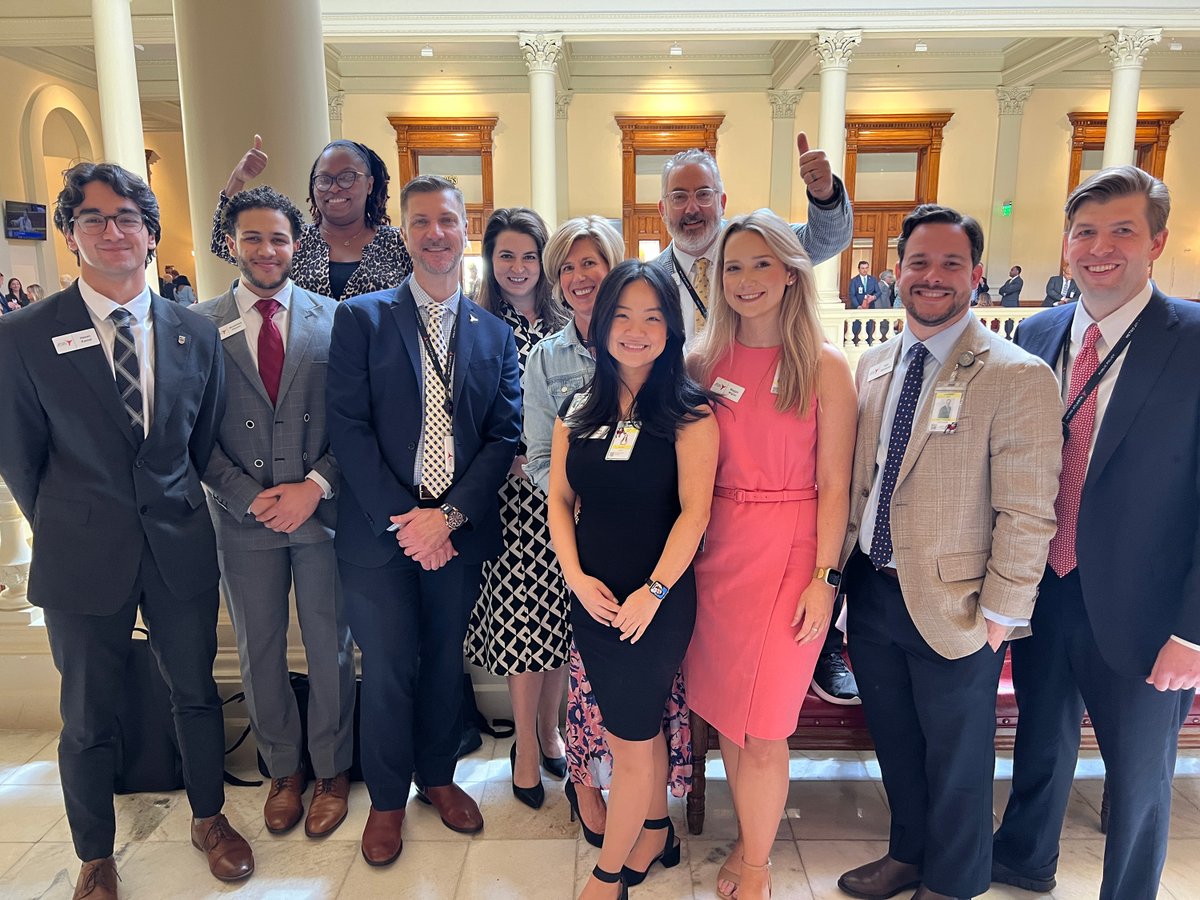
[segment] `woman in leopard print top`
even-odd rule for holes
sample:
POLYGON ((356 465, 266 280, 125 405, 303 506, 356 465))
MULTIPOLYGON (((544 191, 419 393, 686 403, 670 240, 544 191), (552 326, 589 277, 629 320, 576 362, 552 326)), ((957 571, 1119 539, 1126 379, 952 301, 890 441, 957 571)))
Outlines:
MULTIPOLYGON (((311 167, 308 199, 313 222, 302 226, 300 246, 293 259, 292 280, 302 288, 340 300, 378 290, 393 288, 412 272, 412 262, 400 230, 390 224, 387 208, 389 173, 381 158, 365 145, 340 139, 329 143, 311 167)), ((233 263, 225 243, 221 217, 230 197, 265 169, 267 158, 256 135, 255 145, 237 165, 220 197, 214 216, 210 251, 220 258, 233 263)))

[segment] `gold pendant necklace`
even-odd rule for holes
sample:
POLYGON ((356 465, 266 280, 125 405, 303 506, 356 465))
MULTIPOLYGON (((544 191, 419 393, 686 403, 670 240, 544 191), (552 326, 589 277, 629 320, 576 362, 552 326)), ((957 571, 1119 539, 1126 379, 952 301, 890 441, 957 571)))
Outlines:
MULTIPOLYGON (((359 229, 351 238, 344 241, 343 244, 344 247, 350 247, 352 242, 360 236, 365 229, 365 227, 359 229)), ((325 236, 328 243, 333 243, 329 238, 329 232, 323 228, 321 230, 325 236)))

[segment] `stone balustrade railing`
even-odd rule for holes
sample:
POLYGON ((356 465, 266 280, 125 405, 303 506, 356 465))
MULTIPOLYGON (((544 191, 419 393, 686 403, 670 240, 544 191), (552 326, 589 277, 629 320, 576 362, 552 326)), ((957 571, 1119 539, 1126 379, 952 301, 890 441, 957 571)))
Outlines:
MULTIPOLYGON (((865 351, 876 344, 884 342, 900 333, 904 326, 904 309, 865 310, 821 309, 821 318, 826 334, 833 343, 843 349, 852 366, 865 351)), ((976 307, 972 311, 982 322, 996 332, 1011 340, 1017 325, 1021 320, 1039 312, 1040 308, 976 307)))

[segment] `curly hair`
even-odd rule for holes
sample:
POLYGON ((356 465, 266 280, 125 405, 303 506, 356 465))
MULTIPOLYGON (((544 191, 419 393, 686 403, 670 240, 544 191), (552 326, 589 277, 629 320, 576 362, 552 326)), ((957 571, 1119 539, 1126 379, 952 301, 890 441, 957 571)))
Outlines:
POLYGON ((241 212, 253 209, 270 209, 282 212, 289 222, 294 240, 300 238, 302 224, 301 212, 289 198, 269 186, 263 185, 251 189, 240 191, 228 200, 222 212, 222 230, 224 234, 236 238, 237 221, 241 212))
MULTIPOLYGON (((87 184, 98 181, 107 185, 115 194, 131 201, 137 206, 147 230, 153 237, 156 244, 161 239, 161 222, 158 201, 149 186, 140 176, 116 164, 108 163, 81 162, 64 172, 64 187, 57 196, 53 219, 56 227, 64 236, 69 235, 73 227, 75 208, 84 203, 84 189, 87 184)), ((147 251, 146 265, 150 264, 155 254, 154 247, 147 251)), ((79 251, 73 251, 78 262, 79 251)))
POLYGON ((332 150, 343 149, 359 157, 367 167, 368 174, 375 180, 366 200, 364 212, 365 227, 374 229, 381 225, 390 224, 390 217, 387 211, 389 175, 387 168, 381 157, 364 144, 339 138, 327 144, 315 160, 310 171, 308 198, 310 213, 313 223, 319 226, 323 219, 315 200, 313 185, 321 159, 332 150))

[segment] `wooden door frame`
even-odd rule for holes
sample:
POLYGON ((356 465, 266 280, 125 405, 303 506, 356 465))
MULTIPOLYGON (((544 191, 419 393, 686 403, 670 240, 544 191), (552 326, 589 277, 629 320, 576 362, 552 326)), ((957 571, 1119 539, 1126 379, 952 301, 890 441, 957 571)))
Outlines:
MULTIPOLYGON (((1161 180, 1165 169, 1165 159, 1170 137, 1171 126, 1182 115, 1182 111, 1140 112, 1137 117, 1135 136, 1135 163, 1140 169, 1161 180)), ((1082 166, 1082 155, 1087 150, 1102 150, 1105 142, 1108 116, 1106 112, 1073 112, 1066 115, 1072 127, 1072 138, 1067 190, 1067 196, 1079 185, 1082 166)))

